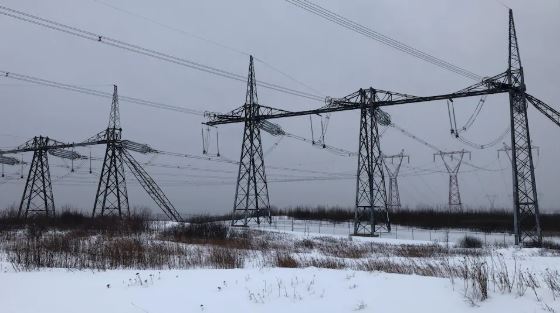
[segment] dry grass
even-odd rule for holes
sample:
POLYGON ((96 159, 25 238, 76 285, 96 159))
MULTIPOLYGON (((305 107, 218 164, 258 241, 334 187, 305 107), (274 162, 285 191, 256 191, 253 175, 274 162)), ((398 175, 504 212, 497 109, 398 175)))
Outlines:
POLYGON ((241 250, 232 249, 220 247, 212 247, 209 254, 208 261, 209 265, 213 268, 227 269, 238 268, 244 268, 245 254, 246 253, 241 250))
POLYGON ((132 226, 124 231, 110 231, 111 227, 98 227, 97 231, 92 228, 72 228, 64 230, 52 230, 36 227, 32 224, 23 225, 23 230, 6 231, 2 233, 4 241, 0 245, 15 268, 21 270, 33 270, 41 268, 94 269, 104 270, 128 268, 132 269, 205 268, 231 269, 244 267, 250 264, 264 267, 344 269, 449 278, 454 284, 456 279, 462 281, 466 299, 474 304, 487 299, 491 285, 496 292, 507 293, 516 292, 519 296, 531 291, 538 297, 538 289, 546 286, 555 298, 560 296, 560 276, 558 272, 548 271, 540 276, 530 272, 518 270, 517 264, 510 268, 502 255, 488 255, 485 249, 451 248, 436 244, 418 245, 395 245, 355 241, 330 237, 322 237, 299 240, 284 234, 251 230, 232 229, 221 223, 180 225, 162 230, 149 229, 143 232, 132 226))
POLYGON ((515 259, 513 267, 500 254, 490 254, 484 249, 472 249, 471 243, 462 248, 451 248, 436 244, 416 245, 395 245, 356 241, 330 237, 299 239, 284 234, 252 230, 232 229, 221 223, 190 224, 180 225, 161 230, 148 228, 141 232, 143 226, 130 222, 124 231, 114 231, 115 224, 98 224, 93 228, 67 227, 51 229, 28 223, 17 230, 1 232, 0 249, 6 253, 7 258, 17 270, 33 270, 42 268, 93 269, 101 270, 114 269, 176 269, 199 268, 233 269, 247 266, 297 268, 312 267, 330 269, 343 269, 448 278, 455 285, 456 281, 462 282, 465 299, 473 305, 488 298, 491 290, 502 293, 515 293, 518 297, 532 292, 538 300, 544 287, 555 299, 560 296, 560 273, 550 270, 538 275, 527 270, 520 270, 515 259))
POLYGON ((276 267, 287 268, 296 268, 300 267, 300 263, 289 253, 281 252, 276 252, 274 255, 273 265, 276 267))

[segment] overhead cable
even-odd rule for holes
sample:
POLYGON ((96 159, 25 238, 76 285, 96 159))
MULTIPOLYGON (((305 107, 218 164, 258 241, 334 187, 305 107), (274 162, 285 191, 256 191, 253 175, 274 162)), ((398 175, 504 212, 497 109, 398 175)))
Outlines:
POLYGON ((336 13, 307 0, 284 0, 287 2, 313 14, 332 22, 350 30, 358 33, 376 41, 410 55, 459 75, 479 82, 482 78, 481 76, 430 54, 417 49, 411 46, 375 31, 336 13))
MULTIPOLYGON (((160 60, 204 72, 214 75, 246 83, 246 77, 238 74, 190 60, 172 55, 135 44, 128 43, 124 41, 61 23, 0 5, 0 14, 43 27, 70 35, 99 43, 160 60)), ((281 86, 277 84, 260 81, 256 84, 261 87, 287 94, 305 98, 316 101, 324 101, 324 97, 301 91, 281 86)))

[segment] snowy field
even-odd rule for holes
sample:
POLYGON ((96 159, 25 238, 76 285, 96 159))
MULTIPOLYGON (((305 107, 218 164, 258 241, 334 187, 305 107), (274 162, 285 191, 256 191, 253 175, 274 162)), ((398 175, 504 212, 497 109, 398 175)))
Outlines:
MULTIPOLYGON (((304 269, 265 269, 252 269, 212 270, 208 269, 188 270, 148 271, 115 270, 102 272, 54 270, 20 273, 8 271, 0 274, 0 283, 2 312, 10 313, 65 312, 97 313, 102 312, 140 313, 145 312, 270 312, 334 312, 428 312, 432 313, 465 312, 554 312, 546 310, 543 302, 539 302, 530 294, 520 297, 504 294, 494 294, 476 308, 464 300, 460 285, 453 286, 448 279, 405 275, 310 268, 304 269)), ((560 310, 560 302, 553 302, 547 297, 548 305, 560 310)))
MULTIPOLYGON (((249 247, 217 241, 200 241, 173 243, 182 248, 169 265, 139 270, 134 266, 110 265, 105 269, 26 268, 16 262, 8 244, 0 255, 0 313, 130 312, 143 313, 170 312, 323 312, 428 312, 432 313, 465 312, 560 312, 560 253, 551 250, 486 247, 482 249, 453 249, 455 242, 449 243, 387 238, 353 238, 340 234, 281 232, 271 230, 263 232, 249 230, 238 236, 244 240, 250 239, 253 244, 249 247), (208 263, 206 258, 215 252, 215 246, 242 254, 241 263, 229 268, 221 268, 221 263, 208 263), (477 265, 486 271, 488 299, 480 299, 480 289, 471 274, 476 274, 477 265), (198 255, 200 263, 176 261, 184 256, 198 255), (546 278, 559 285, 555 287, 547 285, 546 278)), ((141 234, 148 246, 158 243, 169 244, 159 236, 141 234)), ((61 258, 73 258, 73 254, 57 254, 61 258)), ((49 234, 59 237, 63 232, 49 234)))

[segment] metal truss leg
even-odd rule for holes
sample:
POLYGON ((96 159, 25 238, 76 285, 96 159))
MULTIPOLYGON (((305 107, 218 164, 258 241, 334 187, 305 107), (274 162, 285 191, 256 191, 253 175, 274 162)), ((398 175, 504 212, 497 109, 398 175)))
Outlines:
POLYGON ((370 108, 361 108, 360 121, 359 148, 357 178, 356 207, 354 221, 354 235, 373 236, 378 232, 385 231, 390 231, 390 225, 383 169, 383 163, 379 140, 377 124, 374 109, 370 108))
POLYGON ((517 245, 534 244, 540 245, 542 242, 542 231, 540 223, 540 218, 535 177, 533 162, 532 151, 527 114, 527 102, 525 94, 520 92, 511 92, 510 97, 511 129, 512 141, 512 160, 513 182, 514 212, 514 222, 515 242, 517 245))
POLYGON ((118 139, 120 139, 120 130, 112 129, 107 129, 107 137, 112 139, 108 142, 95 200, 92 216, 95 217, 97 214, 101 216, 117 216, 120 218, 127 217, 130 215, 124 168, 123 152, 123 148, 118 139))

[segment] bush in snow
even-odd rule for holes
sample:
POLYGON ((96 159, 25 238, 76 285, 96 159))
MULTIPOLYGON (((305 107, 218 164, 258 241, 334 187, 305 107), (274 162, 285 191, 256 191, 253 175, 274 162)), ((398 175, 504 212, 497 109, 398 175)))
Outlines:
POLYGON ((457 244, 458 247, 463 248, 482 248, 483 244, 483 242, 479 239, 478 238, 466 235, 466 236, 461 239, 457 244))

